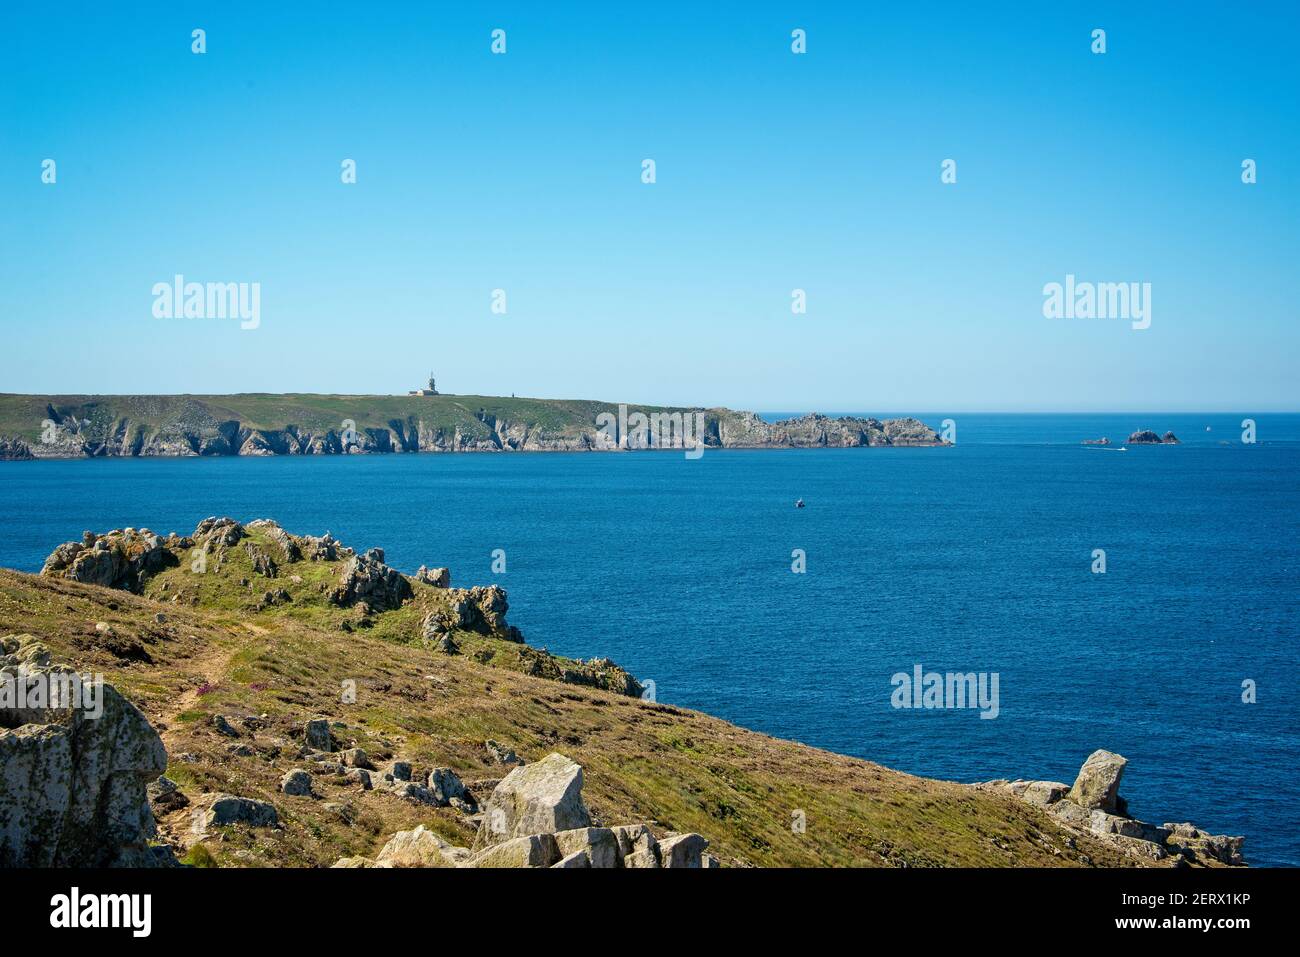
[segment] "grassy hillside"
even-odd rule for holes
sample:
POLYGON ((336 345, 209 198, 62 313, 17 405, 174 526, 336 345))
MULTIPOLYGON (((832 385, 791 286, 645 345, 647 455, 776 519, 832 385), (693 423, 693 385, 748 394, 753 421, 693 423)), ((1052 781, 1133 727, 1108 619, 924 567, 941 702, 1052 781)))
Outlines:
MULTIPOLYGON (((706 715, 532 674, 518 643, 459 633, 460 653, 448 655, 426 646, 412 633, 418 617, 442 596, 418 589, 410 604, 388 611, 339 608, 320 598, 338 569, 324 562, 311 574, 293 562, 268 583, 243 562, 244 548, 233 547, 201 576, 183 566, 164 569, 146 582, 143 595, 65 580, 0 570, 0 634, 34 633, 61 659, 102 675, 143 710, 165 739, 172 777, 191 798, 213 790, 272 801, 280 811, 283 830, 228 827, 206 837, 190 861, 210 855, 222 866, 269 864, 293 866, 329 865, 344 855, 372 855, 395 831, 423 823, 462 847, 473 839, 467 820, 456 810, 431 808, 330 778, 319 778, 320 799, 287 797, 277 790, 282 773, 295 766, 304 721, 320 714, 336 722, 335 736, 380 758, 401 756, 421 772, 448 765, 469 783, 504 775, 483 744, 492 738, 531 761, 561 750, 586 768, 585 798, 600 824, 651 821, 656 829, 701 832, 725 866, 1132 865, 1135 861, 1092 837, 1067 834, 1044 812, 1004 794, 926 779, 742 729, 706 715), (234 740, 213 728, 212 716, 224 715, 242 732, 234 740), (265 604, 269 585, 294 590, 288 602, 265 604), (796 833, 790 825, 796 809, 806 814, 806 832, 796 833), (344 700, 345 681, 356 689, 355 701, 344 700)), ((196 839, 184 808, 159 819, 163 835, 184 852, 196 839)))

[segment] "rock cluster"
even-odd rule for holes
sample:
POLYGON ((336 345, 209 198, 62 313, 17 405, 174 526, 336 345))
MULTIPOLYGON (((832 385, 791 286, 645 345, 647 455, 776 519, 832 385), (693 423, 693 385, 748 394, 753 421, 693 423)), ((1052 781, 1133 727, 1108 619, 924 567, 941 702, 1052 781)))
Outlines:
POLYGON ((1162 437, 1152 430, 1140 430, 1131 434, 1128 438, 1128 444, 1182 444, 1172 431, 1166 431, 1162 437))
POLYGON ((45 562, 40 574, 50 577, 61 577, 84 583, 136 592, 148 576, 177 561, 165 548, 163 539, 147 529, 114 529, 103 536, 87 531, 80 542, 68 542, 58 546, 45 562))
POLYGON ((717 419, 711 423, 716 429, 716 443, 724 448, 791 447, 933 446, 945 444, 933 430, 914 417, 882 421, 872 418, 839 417, 833 418, 817 413, 769 423, 752 412, 732 412, 717 410, 717 419))
POLYGON ((334 867, 611 868, 718 868, 719 861, 706 853, 708 842, 699 834, 672 834, 658 841, 644 823, 610 828, 595 826, 581 796, 583 769, 564 755, 553 753, 536 763, 517 766, 497 785, 482 810, 478 832, 472 848, 455 847, 422 826, 396 834, 374 858, 354 857, 340 859, 334 867))
POLYGON ((477 586, 467 589, 446 589, 446 605, 429 613, 422 622, 422 634, 427 641, 442 645, 454 630, 470 631, 486 635, 494 634, 512 641, 522 641, 522 636, 517 629, 506 625, 505 618, 508 608, 506 591, 496 584, 487 586, 477 586))
MULTIPOLYGON (((151 867, 176 863, 168 848, 150 846, 157 831, 145 788, 166 769, 167 759, 161 739, 142 714, 110 685, 100 684, 98 717, 66 700, 55 704, 47 692, 45 707, 0 706, 0 867, 104 867, 108 866, 151 867)), ((50 664, 50 654, 33 635, 14 635, 0 639, 0 680, 48 689, 76 674, 70 667, 50 664)))
POLYGON ((1072 786, 1050 781, 1006 780, 991 781, 976 787, 1007 791, 1022 800, 1043 809, 1069 830, 1098 837, 1134 857, 1159 860, 1175 853, 1183 863, 1208 860, 1227 865, 1239 866, 1246 864, 1240 852, 1245 838, 1206 834, 1190 824, 1167 824, 1157 827, 1129 816, 1127 803, 1118 793, 1127 759, 1110 751, 1096 750, 1085 760, 1072 786))
POLYGON ((362 601, 373 611, 385 611, 400 608, 403 603, 413 597, 413 592, 408 578, 384 563, 385 554, 382 548, 372 548, 361 554, 354 554, 344 564, 339 583, 330 595, 330 601, 341 606, 349 606, 362 601))
POLYGON ((298 759, 305 763, 305 768, 290 769, 281 779, 281 792, 289 795, 312 797, 311 775, 332 775, 352 782, 367 791, 386 792, 415 803, 438 807, 451 807, 470 815, 478 810, 474 797, 450 768, 435 767, 421 780, 414 780, 411 764, 403 760, 394 760, 384 769, 378 769, 364 750, 358 746, 339 751, 327 718, 314 718, 305 723, 303 731, 305 746, 298 751, 298 759))

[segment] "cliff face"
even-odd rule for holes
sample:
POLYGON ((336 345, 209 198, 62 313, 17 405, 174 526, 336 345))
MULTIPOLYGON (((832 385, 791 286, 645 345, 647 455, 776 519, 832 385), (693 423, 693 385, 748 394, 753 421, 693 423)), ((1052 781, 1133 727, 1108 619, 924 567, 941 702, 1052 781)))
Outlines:
POLYGON ((944 445, 933 430, 915 418, 907 418, 881 421, 873 418, 864 419, 851 417, 832 418, 816 413, 772 423, 765 422, 752 412, 732 412, 722 409, 717 421, 718 431, 717 444, 723 447, 791 447, 927 446, 944 445))
MULTIPOLYGON (((360 454, 418 452, 615 450, 628 444, 612 438, 602 420, 617 419, 623 436, 629 409, 604 403, 463 396, 412 397, 295 395, 185 396, 9 396, 0 396, 0 460, 113 456, 191 456, 360 454)), ((942 445, 935 432, 916 419, 878 420, 813 414, 769 424, 750 411, 633 407, 632 415, 681 417, 688 422, 687 444, 716 448, 911 446, 942 445)), ((682 448, 680 428, 668 446, 682 448)))

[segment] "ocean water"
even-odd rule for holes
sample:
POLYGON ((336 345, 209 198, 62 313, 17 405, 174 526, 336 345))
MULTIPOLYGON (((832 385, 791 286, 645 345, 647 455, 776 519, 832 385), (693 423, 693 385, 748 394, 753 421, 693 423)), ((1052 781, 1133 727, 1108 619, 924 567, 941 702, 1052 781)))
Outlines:
MULTIPOLYGON (((709 451, 693 462, 679 453, 404 455, 358 457, 0 462, 0 565, 35 572, 54 545, 92 529, 132 526, 188 533, 203 516, 274 517, 294 533, 330 531, 354 547, 383 546, 390 563, 410 573, 421 564, 450 566, 456 586, 497 581, 510 592, 510 617, 531 643, 572 657, 609 656, 655 686, 659 700, 705 711, 758 730, 926 775, 965 781, 1024 776, 1070 781, 1088 753, 1102 747, 1130 758, 1122 790, 1135 816, 1155 822, 1190 820, 1211 831, 1245 834, 1247 859, 1256 864, 1300 865, 1300 821, 1294 780, 1299 761, 1300 416, 1257 414, 1258 443, 1241 443, 1241 415, 956 415, 957 446, 943 449, 709 451), (891 708, 892 675, 924 670, 998 673, 998 716, 982 720, 979 710, 891 708), (1108 434, 1114 443, 1141 427, 1175 431, 1186 444, 1115 451, 1082 447, 1079 440, 1108 434), (506 550, 506 573, 491 572, 493 549, 506 550), (1090 571, 1097 548, 1106 551, 1106 574, 1090 571), (791 572, 794 549, 806 553, 806 573, 791 572), (1245 680, 1256 682, 1257 702, 1241 701, 1245 680)), ((923 415, 933 427, 949 416, 923 415)))

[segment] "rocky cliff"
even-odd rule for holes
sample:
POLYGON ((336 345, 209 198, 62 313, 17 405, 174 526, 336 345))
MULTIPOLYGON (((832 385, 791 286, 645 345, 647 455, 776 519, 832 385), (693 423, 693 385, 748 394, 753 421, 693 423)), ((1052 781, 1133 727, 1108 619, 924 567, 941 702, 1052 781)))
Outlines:
POLYGON ((729 410, 617 406, 599 402, 466 396, 239 395, 223 396, 62 396, 0 395, 0 459, 138 456, 328 455, 416 452, 613 450, 662 444, 682 448, 680 421, 687 422, 686 444, 715 448, 919 446, 943 445, 934 431, 916 419, 878 420, 813 414, 769 424, 753 413, 729 410), (630 441, 601 426, 610 419, 623 423, 636 414, 671 419, 680 427, 664 443, 630 441))

